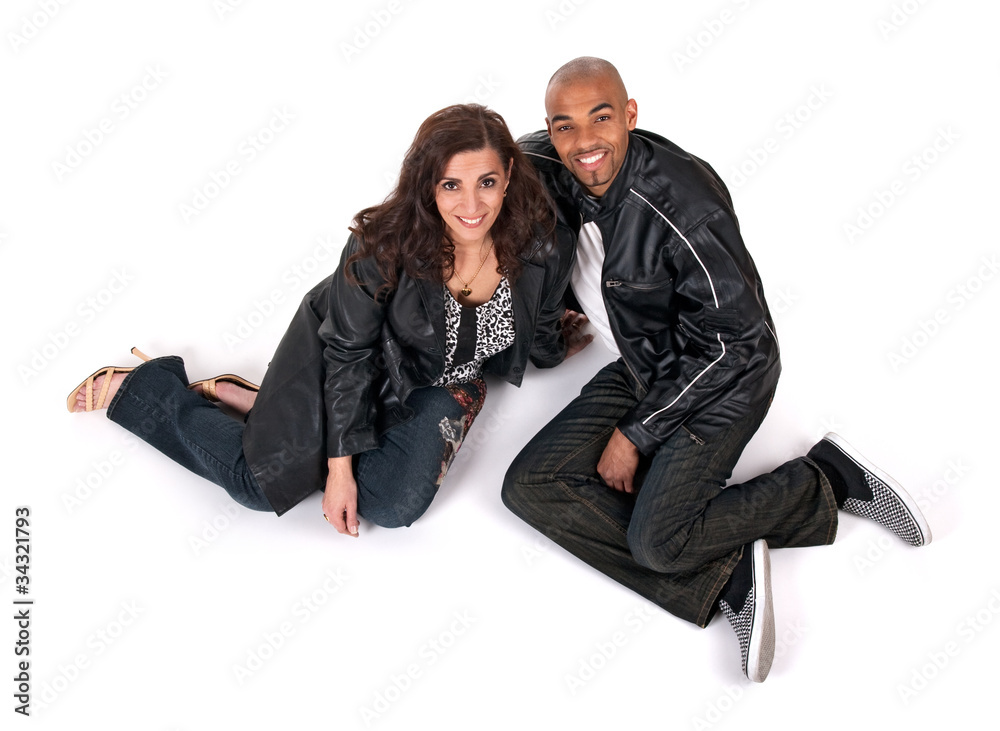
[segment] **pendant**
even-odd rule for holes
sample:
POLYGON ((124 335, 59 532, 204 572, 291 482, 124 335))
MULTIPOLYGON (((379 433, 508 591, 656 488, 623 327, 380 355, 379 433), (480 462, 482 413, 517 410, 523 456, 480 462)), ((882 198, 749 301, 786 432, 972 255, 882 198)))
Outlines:
POLYGON ((467 297, 472 294, 472 290, 468 287, 467 286, 460 290, 460 294, 463 296, 467 297))

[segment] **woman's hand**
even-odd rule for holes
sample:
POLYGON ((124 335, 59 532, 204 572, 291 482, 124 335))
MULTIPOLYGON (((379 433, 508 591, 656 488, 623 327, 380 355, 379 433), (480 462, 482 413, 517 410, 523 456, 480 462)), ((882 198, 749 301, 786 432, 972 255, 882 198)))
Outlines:
POLYGON ((339 533, 358 537, 357 500, 357 486, 353 473, 351 456, 328 458, 329 471, 322 503, 322 507, 326 520, 336 528, 339 533))
POLYGON ((563 336, 567 346, 566 359, 585 348, 594 338, 594 334, 583 334, 582 329, 590 322, 585 314, 566 309, 561 321, 563 336))

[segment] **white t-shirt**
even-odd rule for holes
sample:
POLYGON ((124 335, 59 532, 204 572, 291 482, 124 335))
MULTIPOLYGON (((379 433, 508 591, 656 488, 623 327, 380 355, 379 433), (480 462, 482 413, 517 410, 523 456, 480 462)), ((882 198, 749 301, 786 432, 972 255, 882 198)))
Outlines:
POLYGON ((603 297, 603 279, 602 275, 605 253, 602 234, 596 222, 586 222, 581 228, 578 238, 575 263, 571 276, 571 286, 576 298, 590 322, 601 336, 607 348, 616 356, 620 354, 611 329, 603 297))

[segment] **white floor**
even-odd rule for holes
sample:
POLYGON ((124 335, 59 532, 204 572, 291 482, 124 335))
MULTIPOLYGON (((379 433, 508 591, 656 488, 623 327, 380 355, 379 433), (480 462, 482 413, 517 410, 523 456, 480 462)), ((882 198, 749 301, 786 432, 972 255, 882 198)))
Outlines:
POLYGON ((27 659, 36 728, 183 729, 252 728, 799 728, 870 727, 949 728, 992 708, 1000 634, 1000 580, 992 560, 999 497, 990 475, 996 442, 997 272, 998 67, 996 3, 722 1, 710 4, 588 0, 470 4, 401 0, 360 3, 193 1, 159 4, 12 0, 1 11, 0 255, 5 371, 15 385, 5 408, 0 593, 3 602, 2 713, 14 713, 19 661, 27 659), (193 477, 97 415, 69 416, 62 405, 71 387, 99 365, 134 363, 128 348, 184 355, 192 378, 233 371, 258 380, 301 294, 332 269, 353 213, 384 198, 419 121, 446 104, 477 99, 501 111, 517 136, 542 126, 544 85, 557 65, 587 53, 616 62, 640 108, 640 126, 660 132, 713 164, 731 186, 745 237, 764 278, 783 348, 784 375, 772 412, 737 468, 736 480, 770 469, 835 429, 911 489, 933 526, 934 544, 913 550, 872 524, 846 515, 833 547, 772 553, 779 649, 770 678, 759 687, 741 679, 736 638, 723 620, 701 630, 671 617, 562 552, 509 514, 498 499, 501 475, 520 447, 609 358, 599 344, 554 371, 530 371, 520 391, 497 383, 437 502, 413 528, 391 531, 364 525, 358 541, 335 535, 321 518, 318 495, 280 519, 231 506, 222 491, 193 477), (30 507, 30 656, 17 656, 15 508, 30 507))

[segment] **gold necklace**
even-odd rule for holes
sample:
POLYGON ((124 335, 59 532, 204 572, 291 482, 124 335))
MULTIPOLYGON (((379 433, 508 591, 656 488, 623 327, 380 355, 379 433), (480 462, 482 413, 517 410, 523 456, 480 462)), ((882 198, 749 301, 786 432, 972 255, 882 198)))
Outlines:
POLYGON ((461 277, 456 268, 454 271, 455 275, 459 278, 463 285, 463 288, 459 291, 462 296, 467 297, 472 294, 471 284, 479 274, 487 259, 488 259, 493 247, 493 242, 491 239, 491 243, 484 258, 482 260, 473 277, 467 282, 461 277))

